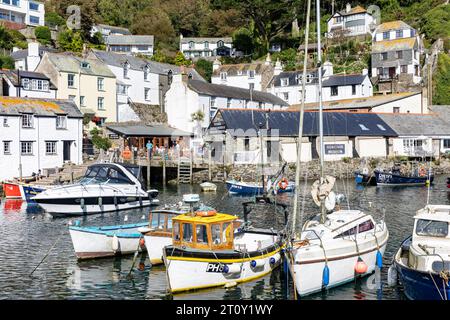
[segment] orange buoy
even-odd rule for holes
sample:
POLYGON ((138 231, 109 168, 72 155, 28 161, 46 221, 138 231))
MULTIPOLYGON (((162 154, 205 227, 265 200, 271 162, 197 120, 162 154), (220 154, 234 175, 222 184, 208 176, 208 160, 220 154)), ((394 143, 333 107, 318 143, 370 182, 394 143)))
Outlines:
POLYGON ((130 160, 131 158, 131 152, 128 146, 123 150, 122 154, 122 158, 126 160, 130 160))
POLYGON ((284 178, 280 180, 279 184, 278 184, 280 189, 285 190, 288 186, 289 183, 287 179, 285 178, 284 178))
POLYGON ((367 272, 368 268, 367 264, 363 261, 361 257, 358 257, 357 264, 356 262, 355 268, 355 272, 358 274, 363 274, 367 272))
POLYGON ((208 217, 213 216, 217 214, 216 210, 212 209, 210 210, 204 210, 196 211, 196 215, 202 217, 208 217))
POLYGON ((145 241, 144 238, 140 238, 139 243, 139 244, 142 249, 145 245, 145 241))

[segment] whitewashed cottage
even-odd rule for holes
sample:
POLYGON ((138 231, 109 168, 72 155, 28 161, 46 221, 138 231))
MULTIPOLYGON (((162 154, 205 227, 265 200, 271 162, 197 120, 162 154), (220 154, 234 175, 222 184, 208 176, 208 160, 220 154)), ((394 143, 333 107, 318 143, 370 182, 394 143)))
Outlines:
POLYGON ((57 88, 45 74, 36 72, 16 70, 0 70, 0 85, 1 95, 5 96, 18 97, 42 98, 51 99, 57 99, 57 88))
POLYGON ((48 168, 60 167, 67 161, 77 164, 82 164, 83 115, 74 103, 68 100, 40 99, 9 97, 0 97, 0 138, 1 142, 0 159, 0 181, 22 176, 28 176, 48 168))

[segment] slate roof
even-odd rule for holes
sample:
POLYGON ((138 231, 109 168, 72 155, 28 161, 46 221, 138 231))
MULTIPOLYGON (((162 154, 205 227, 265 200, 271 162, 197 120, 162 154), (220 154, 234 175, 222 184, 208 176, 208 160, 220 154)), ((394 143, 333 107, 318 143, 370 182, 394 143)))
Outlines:
POLYGON ((350 75, 333 75, 329 76, 326 80, 323 80, 322 85, 323 87, 340 86, 353 85, 357 85, 362 84, 365 79, 368 75, 357 74, 354 74, 350 75))
POLYGON ((109 35, 107 39, 106 40, 106 44, 109 45, 153 45, 154 41, 154 36, 152 35, 109 35))
MULTIPOLYGON (((420 95, 420 92, 404 92, 402 93, 393 94, 385 95, 380 95, 350 99, 339 100, 323 102, 323 108, 326 110, 331 110, 335 109, 339 110, 350 109, 370 109, 374 107, 406 98, 416 95, 420 95)), ((316 110, 319 108, 317 102, 305 104, 305 110, 316 110)), ((290 106, 289 110, 298 110, 300 105, 296 104, 290 106)))
MULTIPOLYGON (((24 50, 19 50, 11 53, 10 55, 15 61, 25 59, 28 55, 28 49, 22 49, 24 50)), ((57 52, 57 50, 56 49, 40 45, 39 48, 39 52, 40 56, 44 56, 42 55, 46 52, 57 52)))
MULTIPOLYGON (((213 84, 196 80, 188 80, 188 87, 192 90, 200 94, 218 97, 223 97, 239 99, 244 100, 250 100, 250 90, 236 87, 223 85, 213 84)), ((259 91, 253 90, 251 98, 254 101, 266 103, 270 103, 276 105, 284 106, 288 106, 288 104, 280 98, 270 93, 259 91)))
MULTIPOLYGON (((249 136, 252 132, 256 135, 257 131, 254 124, 263 123, 265 128, 266 119, 264 115, 268 114, 268 120, 269 128, 272 129, 272 134, 276 134, 274 130, 278 129, 278 135, 285 137, 298 137, 299 115, 299 111, 263 111, 255 109, 219 109, 212 121, 208 130, 212 135, 214 132, 214 122, 223 120, 225 127, 232 135, 239 136, 249 136)), ((390 128, 388 124, 375 113, 323 112, 324 136, 379 136, 390 137, 397 136, 396 132, 390 128)), ((319 136, 319 112, 304 112, 304 125, 303 132, 304 136, 319 136)))
POLYGON ((192 41, 195 43, 202 43, 206 41, 211 42, 217 42, 221 40, 225 43, 232 43, 232 38, 230 37, 188 37, 184 37, 180 39, 180 43, 188 43, 192 41))
POLYGON ((437 114, 430 113, 422 115, 416 114, 379 114, 380 118, 384 121, 400 136, 426 136, 430 137, 445 136, 450 136, 450 122, 444 119, 437 114))
MULTIPOLYGON (((167 75, 169 70, 173 70, 172 71, 174 75, 181 73, 181 68, 178 66, 149 60, 131 55, 125 55, 116 53, 97 50, 92 50, 96 57, 108 65, 119 67, 123 67, 124 63, 128 62, 131 69, 134 70, 143 70, 146 65, 149 66, 149 72, 163 75, 167 75)), ((197 80, 206 81, 195 69, 191 68, 186 68, 186 71, 192 73, 193 79, 197 80)))
MULTIPOLYGON (((20 70, 19 73, 21 78, 40 79, 44 80, 48 80, 50 84, 50 89, 57 89, 56 87, 51 81, 45 74, 36 72, 24 71, 20 70)), ((2 74, 8 78, 11 82, 16 88, 19 84, 18 77, 18 70, 0 70, 0 74, 2 74)))
POLYGON ((160 136, 192 136, 193 134, 189 132, 183 131, 169 126, 165 124, 155 124, 149 125, 132 123, 134 124, 128 124, 114 124, 106 125, 107 129, 122 136, 128 136, 126 137, 134 136, 138 136, 142 137, 147 136, 147 137, 160 136))
POLYGON ((404 22, 399 20, 395 21, 386 22, 381 24, 376 28, 375 33, 386 32, 392 30, 398 30, 403 29, 401 30, 408 29, 413 29, 413 28, 404 22))
POLYGON ((47 116, 66 115, 69 117, 80 118, 84 117, 81 112, 73 101, 69 100, 33 98, 23 98, 0 96, 0 115, 20 115, 23 113, 31 113, 38 116, 47 116))
POLYGON ((378 41, 373 43, 372 48, 372 53, 377 53, 390 51, 405 50, 412 49, 416 47, 417 40, 414 36, 413 38, 405 38, 390 40, 378 41))
POLYGON ((221 72, 226 72, 228 77, 229 76, 247 75, 247 72, 251 70, 255 71, 255 74, 258 75, 262 74, 265 70, 274 68, 270 65, 267 65, 266 66, 264 62, 253 62, 255 63, 251 63, 233 64, 221 65, 218 69, 213 72, 213 76, 219 76, 221 72), (237 73, 241 71, 241 74, 237 73))
POLYGON ((60 71, 74 73, 78 73, 80 69, 82 74, 116 78, 115 76, 110 70, 107 65, 96 59, 84 59, 80 57, 71 54, 63 53, 46 53, 48 56, 50 62, 60 71), (87 62, 90 64, 90 68, 81 68, 81 62, 87 62))

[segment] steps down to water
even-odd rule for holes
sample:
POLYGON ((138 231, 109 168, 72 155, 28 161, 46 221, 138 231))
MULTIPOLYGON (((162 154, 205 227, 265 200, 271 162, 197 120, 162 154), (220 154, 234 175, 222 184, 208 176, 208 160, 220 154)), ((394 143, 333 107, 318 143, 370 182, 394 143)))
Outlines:
POLYGON ((178 183, 192 183, 192 162, 189 158, 185 158, 181 157, 180 158, 178 162, 178 183))

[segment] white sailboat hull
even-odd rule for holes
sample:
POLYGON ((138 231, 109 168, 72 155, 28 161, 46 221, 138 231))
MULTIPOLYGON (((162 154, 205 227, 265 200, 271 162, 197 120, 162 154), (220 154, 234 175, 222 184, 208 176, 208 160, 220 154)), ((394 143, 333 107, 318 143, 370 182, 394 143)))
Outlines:
MULTIPOLYGON (((379 248, 373 235, 358 239, 359 255, 354 240, 340 240, 348 243, 344 244, 339 247, 325 247, 327 254, 329 273, 329 282, 326 288, 332 288, 354 280, 356 277, 368 275, 375 272, 377 251, 384 255, 385 250, 389 232, 385 229, 377 234, 379 248), (361 257, 368 267, 364 274, 357 275, 355 271, 355 266, 359 257, 361 257)), ((300 296, 304 296, 319 292, 324 289, 323 280, 323 275, 325 264, 324 254, 322 248, 306 246, 293 251, 295 259, 295 263, 290 265, 290 270, 297 292, 300 296)))

